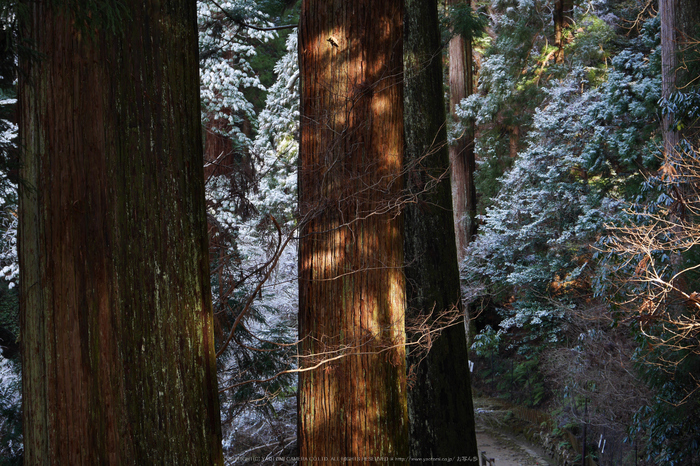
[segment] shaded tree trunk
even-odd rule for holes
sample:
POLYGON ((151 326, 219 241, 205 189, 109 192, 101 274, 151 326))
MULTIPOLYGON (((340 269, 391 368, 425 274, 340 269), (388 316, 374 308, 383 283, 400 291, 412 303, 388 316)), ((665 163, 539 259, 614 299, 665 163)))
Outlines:
POLYGON ((350 458, 349 464, 386 464, 383 460, 367 461, 363 458, 408 458, 408 425, 406 401, 403 252, 403 220, 397 206, 402 186, 403 147, 402 52, 402 0, 329 2, 321 0, 303 0, 299 35, 302 82, 302 93, 299 196, 302 219, 299 258, 300 311, 299 330, 302 373, 299 378, 299 446, 303 464, 328 464, 322 458, 350 458), (309 370, 323 359, 327 361, 315 370, 309 370))
POLYGON ((507 132, 508 136, 509 155, 511 159, 515 160, 518 154, 520 142, 520 128, 519 124, 506 126, 505 131, 507 132))
MULTIPOLYGON (((677 8, 679 0, 659 0, 659 14, 661 18, 661 46, 662 68, 662 98, 668 98, 676 89, 676 69, 678 65, 677 58, 676 44, 677 40, 677 27, 675 23, 675 11, 677 8)), ((672 118, 665 114, 662 119, 662 133, 664 145, 664 152, 669 153, 679 142, 679 134, 671 128, 672 118)))
MULTIPOLYGON (((436 1, 406 0, 404 65, 405 75, 404 115, 406 142, 407 190, 418 194, 417 202, 405 208, 405 253, 407 288, 407 328, 415 327, 415 323, 425 321, 433 328, 445 325, 444 319, 451 314, 460 316, 433 341, 431 347, 410 346, 407 360, 410 368, 409 401, 411 458, 472 458, 464 464, 478 465, 474 420, 465 330, 463 324, 459 275, 453 218, 442 74, 442 57, 436 1)), ((408 336, 415 340, 425 335, 415 330, 408 336)))
POLYGON ((564 60, 564 47, 565 43, 564 38, 564 29, 572 24, 573 4, 573 0, 555 0, 553 15, 554 25, 555 30, 554 37, 554 44, 557 49, 555 56, 555 62, 558 64, 563 64, 564 60))
MULTIPOLYGON (((452 199, 454 211, 454 225, 458 258, 460 263, 464 260, 466 248, 476 231, 476 189, 474 181, 475 164, 474 143, 474 125, 472 121, 465 125, 465 132, 449 146, 449 158, 452 169, 452 199)), ((460 102, 474 91, 473 64, 471 38, 465 38, 460 35, 456 35, 449 41, 449 74, 450 96, 450 116, 455 121, 459 120, 454 110, 460 102)), ((449 5, 457 5, 465 0, 449 0, 449 5)))
MULTIPOLYGON (((659 0, 659 14, 661 18, 661 47, 662 69, 662 98, 668 98, 673 93, 683 89, 688 85, 690 80, 697 77, 689 75, 687 65, 684 61, 682 53, 691 41, 700 39, 695 35, 699 32, 698 27, 700 20, 700 4, 693 0, 659 0)), ((662 122, 662 132, 664 143, 664 150, 667 154, 680 142, 681 133, 672 128, 673 115, 664 115, 662 122)), ((684 133, 688 134, 697 129, 687 128, 684 133)))
POLYGON ((35 49, 35 58, 23 59, 20 88, 20 138, 23 151, 20 208, 21 332, 22 336, 25 464, 106 465, 143 464, 209 465, 223 463, 212 320, 204 200, 195 1, 144 1, 126 0, 119 3, 70 3, 71 7, 48 1, 28 2, 23 33, 35 49))

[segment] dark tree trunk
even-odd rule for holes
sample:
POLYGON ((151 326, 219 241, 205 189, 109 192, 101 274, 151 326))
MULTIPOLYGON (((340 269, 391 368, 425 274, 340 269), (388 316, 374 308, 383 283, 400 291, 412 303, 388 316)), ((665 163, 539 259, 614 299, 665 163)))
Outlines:
MULTIPOLYGON (((673 93, 685 88, 697 76, 690 76, 682 53, 692 41, 697 41, 698 25, 700 21, 700 3, 694 0, 659 0, 659 14, 661 18, 661 46, 662 68, 662 97, 667 98, 673 93)), ((667 154, 679 143, 681 136, 686 137, 697 132, 697 128, 686 128, 682 133, 672 128, 673 116, 665 115, 662 121, 662 131, 664 142, 664 150, 667 154)))
POLYGON ((558 65, 564 63, 564 47, 565 43, 564 38, 564 29, 572 24, 573 6, 573 0, 555 0, 553 15, 554 29, 554 44, 557 49, 555 56, 555 61, 558 65))
MULTIPOLYGON (((677 36, 675 12, 678 7, 679 0, 659 0, 659 13, 661 20, 662 94, 662 98, 668 98, 672 93, 676 91, 676 69, 678 65, 676 46, 677 36)), ((678 144, 679 138, 678 132, 671 129, 672 119, 666 114, 662 119, 662 132, 664 144, 664 152, 669 153, 678 144)))
POLYGON ((302 80, 300 200, 301 224, 299 271, 300 300, 299 329, 302 373, 299 378, 299 446, 303 464, 328 464, 331 458, 351 458, 347 464, 387 464, 383 458, 408 458, 408 425, 406 399, 403 252, 403 222, 397 203, 402 187, 403 147, 402 54, 402 30, 403 0, 372 1, 368 0, 339 1, 303 0, 299 36, 302 80), (326 363, 310 369, 324 359, 326 363))
POLYGON ((97 8, 98 3, 65 2, 72 7, 48 1, 28 2, 23 32, 37 53, 23 61, 20 88, 20 137, 23 150, 20 207, 21 332, 22 336, 25 464, 103 465, 148 464, 210 465, 223 463, 212 322, 204 200, 195 1, 138 1, 108 2, 97 8))
MULTIPOLYGON (((404 115, 406 142, 407 189, 418 194, 417 202, 405 208, 405 252, 407 288, 407 326, 412 341, 421 338, 421 331, 409 329, 425 319, 431 328, 439 327, 446 316, 462 311, 453 216, 442 75, 442 57, 436 1, 406 0, 404 65, 405 75, 404 115)), ((431 347, 409 347, 408 362, 410 368, 409 405, 411 443, 411 458, 472 458, 464 464, 478 465, 466 337, 462 318, 458 318, 433 341, 431 347)))

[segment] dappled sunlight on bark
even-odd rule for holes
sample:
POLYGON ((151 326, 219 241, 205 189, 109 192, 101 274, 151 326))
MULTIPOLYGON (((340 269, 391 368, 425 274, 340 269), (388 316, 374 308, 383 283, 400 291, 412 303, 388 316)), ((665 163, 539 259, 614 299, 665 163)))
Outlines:
POLYGON ((375 5, 360 1, 341 6, 307 0, 303 7, 300 34, 301 60, 303 73, 300 190, 301 227, 300 242, 300 371, 317 361, 342 356, 300 375, 299 400, 300 457, 351 458, 350 464, 366 464, 365 457, 407 457, 404 344, 404 283, 402 271, 402 217, 396 207, 402 188, 401 177, 403 148, 401 90, 401 9, 397 1, 375 5))

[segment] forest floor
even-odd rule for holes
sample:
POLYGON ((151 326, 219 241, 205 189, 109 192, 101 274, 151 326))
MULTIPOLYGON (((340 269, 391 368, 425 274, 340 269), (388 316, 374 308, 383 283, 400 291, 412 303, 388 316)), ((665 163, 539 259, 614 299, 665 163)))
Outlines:
POLYGON ((534 445, 526 440, 522 435, 513 434, 514 429, 509 428, 510 417, 508 411, 498 404, 497 400, 478 398, 473 400, 476 417, 476 433, 478 450, 480 460, 483 452, 487 458, 494 458, 494 466, 535 466, 556 465, 556 462, 548 457, 539 446, 534 445))

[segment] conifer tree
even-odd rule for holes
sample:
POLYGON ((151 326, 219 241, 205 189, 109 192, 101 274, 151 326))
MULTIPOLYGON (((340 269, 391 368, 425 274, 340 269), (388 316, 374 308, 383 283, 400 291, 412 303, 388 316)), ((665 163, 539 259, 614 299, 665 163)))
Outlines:
POLYGON ((25 465, 165 464, 209 465, 223 463, 213 335, 204 200, 195 1, 187 0, 100 2, 56 2, 46 1, 27 2, 22 33, 35 52, 23 58, 20 89, 20 145, 23 150, 20 203, 20 266, 25 465))
POLYGON ((411 444, 411 458, 463 458, 463 464, 478 464, 466 339, 452 211, 452 202, 441 61, 442 54, 438 24, 437 5, 435 1, 407 0, 405 17, 404 84, 404 116, 406 140, 406 188, 417 196, 416 201, 405 208, 405 255, 407 287, 407 328, 419 327, 415 324, 420 322, 436 333, 427 342, 424 333, 416 332, 408 337, 417 345, 408 347, 410 371, 409 405, 411 444))
MULTIPOLYGON (((697 26, 700 21, 700 7, 697 2, 690 0, 659 0, 659 13, 661 20, 661 48, 662 70, 662 98, 669 99, 674 93, 686 91, 689 84, 693 83, 698 78, 688 71, 693 65, 694 58, 688 56, 687 52, 693 48, 689 44, 697 43, 698 39, 697 35, 698 31, 697 26)), ((666 113, 662 121, 662 130, 664 141, 664 149, 666 153, 673 150, 680 141, 681 137, 689 134, 688 128, 682 132, 673 127, 673 114, 666 113)))
MULTIPOLYGON (((452 199, 454 210, 454 224, 457 247, 457 252, 460 263, 464 260, 466 249, 476 231, 476 187, 474 179, 475 173, 474 124, 473 120, 465 123, 461 132, 449 147, 449 156, 451 167, 452 189, 452 199)), ((455 110, 457 105, 465 98, 474 93, 473 61, 472 52, 472 37, 464 37, 460 32, 455 32, 449 43, 449 73, 450 97, 449 101, 450 115, 454 121, 458 120, 455 110)), ((466 6, 462 0, 450 0, 449 4, 454 8, 471 7, 471 2, 466 6)))
POLYGON ((299 256, 299 327, 301 370, 299 381, 299 452, 304 464, 325 464, 322 458, 349 458, 349 464, 386 464, 385 457, 400 465, 408 458, 408 426, 406 400, 403 255, 403 222, 398 208, 403 162, 402 40, 403 2, 399 0, 330 2, 319 0, 303 1, 299 34, 302 87, 299 193, 301 217, 299 256))

